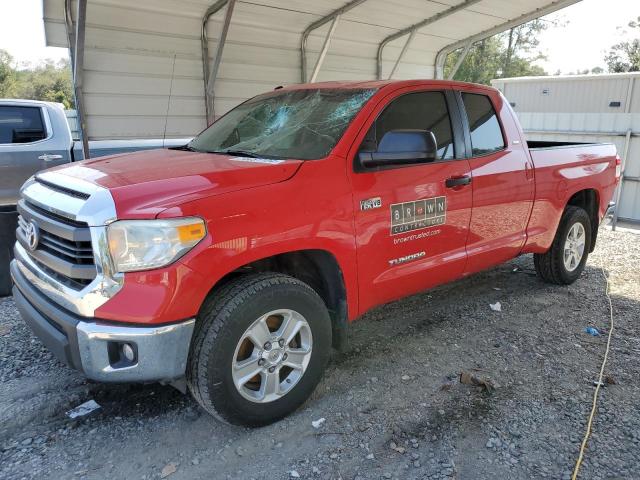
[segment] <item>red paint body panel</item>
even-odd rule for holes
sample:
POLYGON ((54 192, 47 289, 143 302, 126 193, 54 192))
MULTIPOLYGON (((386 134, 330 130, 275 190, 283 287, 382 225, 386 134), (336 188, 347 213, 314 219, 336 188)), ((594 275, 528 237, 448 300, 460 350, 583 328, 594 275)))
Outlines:
POLYGON ((353 191, 353 206, 358 259, 359 294, 361 313, 377 305, 401 298, 462 276, 466 262, 465 248, 471 216, 472 196, 471 188, 465 187, 458 190, 446 190, 444 183, 447 178, 470 175, 469 161, 465 159, 438 162, 395 169, 366 172, 355 172, 352 166, 359 147, 375 118, 390 102, 402 95, 420 91, 443 90, 441 83, 428 84, 424 82, 399 88, 389 94, 372 109, 358 135, 351 144, 347 165, 353 191), (392 213, 389 206, 404 203, 446 196, 446 223, 434 227, 390 235, 392 213), (372 197, 380 197, 383 208, 360 211, 360 202, 372 197), (392 265, 388 261, 424 252, 424 256, 415 261, 392 265))
POLYGON ((207 221, 208 236, 177 263, 155 271, 126 273, 123 289, 95 313, 97 318, 140 324, 169 323, 195 316, 208 293, 222 277, 250 263, 282 253, 304 250, 321 250, 332 254, 340 267, 345 286, 349 320, 353 320, 375 306, 501 263, 524 252, 544 252, 549 248, 562 212, 571 196, 582 189, 596 189, 602 218, 615 188, 615 148, 611 145, 583 145, 529 151, 515 115, 506 101, 495 89, 456 82, 419 81, 314 84, 313 88, 375 88, 379 89, 356 116, 328 157, 309 161, 287 160, 278 164, 255 163, 213 154, 160 150, 109 157, 79 164, 86 169, 92 169, 93 181, 111 190, 119 218, 167 218, 198 215, 207 221), (498 113, 507 148, 491 155, 359 173, 354 170, 354 158, 370 125, 389 102, 403 93, 428 90, 458 90, 489 95, 498 113), (446 197, 446 218, 443 224, 392 235, 392 205, 408 203, 419 209, 421 200, 446 197), (472 175, 472 185, 445 189, 446 178, 472 175), (361 211, 360 201, 380 197, 382 207, 361 211))
POLYGON ((599 220, 604 216, 618 182, 615 177, 616 151, 614 145, 602 144, 596 144, 544 149, 529 150, 535 167, 536 197, 527 229, 528 238, 523 253, 541 253, 546 251, 551 245, 565 205, 574 194, 583 190, 594 189, 598 192, 599 220))
MULTIPOLYGON (((534 180, 532 164, 513 113, 508 103, 498 92, 491 92, 490 96, 502 127, 506 148, 502 151, 492 154, 470 159, 473 182, 473 209, 467 249, 468 258, 465 275, 482 270, 515 257, 519 254, 526 240, 525 231, 529 218, 534 199, 534 180)), ((471 87, 461 89, 465 92, 487 94, 486 89, 471 87)))
POLYGON ((82 169, 79 173, 82 177, 110 190, 115 202, 118 219, 152 218, 162 211, 176 204, 215 195, 221 195, 234 191, 281 182, 293 176, 303 161, 291 160, 275 165, 254 162, 250 159, 233 156, 166 149, 157 149, 128 154, 113 155, 80 162, 64 169, 66 174, 70 169, 82 169))

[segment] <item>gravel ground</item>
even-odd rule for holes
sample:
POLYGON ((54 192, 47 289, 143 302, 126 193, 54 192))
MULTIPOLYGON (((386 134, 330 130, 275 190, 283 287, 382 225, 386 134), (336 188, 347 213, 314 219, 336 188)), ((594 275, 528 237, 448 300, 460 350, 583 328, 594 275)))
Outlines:
POLYGON ((143 479, 237 478, 248 479, 325 478, 494 479, 569 478, 578 453, 607 336, 592 337, 583 331, 587 325, 608 330, 608 312, 601 266, 610 274, 616 324, 607 372, 610 382, 603 390, 580 478, 589 479, 638 478, 640 466, 640 329, 640 235, 602 229, 597 247, 582 278, 570 287, 549 286, 535 278, 530 255, 458 282, 377 309, 353 326, 349 352, 335 355, 320 387, 302 409, 276 425, 254 430, 223 425, 208 416, 187 396, 161 385, 112 386, 86 382, 81 376, 57 362, 22 323, 10 298, 0 301, 0 478, 112 478, 143 479), (496 388, 492 393, 457 381, 463 370, 492 381, 496 388), (92 398, 102 407, 88 416, 71 421, 64 412, 92 398), (501 302, 502 312, 491 311, 489 303, 501 302), (311 421, 327 419, 316 429, 311 421))

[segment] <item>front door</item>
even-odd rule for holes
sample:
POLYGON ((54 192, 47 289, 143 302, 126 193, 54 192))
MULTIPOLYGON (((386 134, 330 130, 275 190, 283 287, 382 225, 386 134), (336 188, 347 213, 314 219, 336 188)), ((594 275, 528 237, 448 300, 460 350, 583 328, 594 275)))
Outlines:
POLYGON ((70 161, 70 147, 62 148, 61 142, 53 138, 53 132, 46 112, 41 106, 7 105, 0 105, 0 207, 12 208, 16 205, 19 195, 19 189, 26 180, 38 171, 56 166, 70 161))
POLYGON ((419 129, 433 132, 438 143, 438 160, 426 163, 382 168, 368 169, 359 164, 355 154, 352 178, 360 291, 359 292, 361 313, 375 306, 462 276, 466 260, 465 248, 471 215, 472 193, 470 185, 464 181, 470 177, 470 166, 464 155, 464 145, 454 132, 459 130, 455 99, 452 93, 439 90, 426 90, 423 86, 406 88, 397 92, 373 112, 368 127, 354 150, 373 151, 386 132, 394 130, 419 129))

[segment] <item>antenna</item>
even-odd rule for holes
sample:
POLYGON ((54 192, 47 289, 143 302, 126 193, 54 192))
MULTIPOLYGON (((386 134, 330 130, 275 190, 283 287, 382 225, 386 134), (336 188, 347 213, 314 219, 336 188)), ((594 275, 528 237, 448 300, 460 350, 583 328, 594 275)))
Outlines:
POLYGON ((176 57, 176 53, 174 53, 173 58, 172 72, 171 76, 169 96, 168 96, 164 127, 163 133, 162 144, 162 148, 165 148, 166 135, 168 120, 173 85, 175 69, 176 57))

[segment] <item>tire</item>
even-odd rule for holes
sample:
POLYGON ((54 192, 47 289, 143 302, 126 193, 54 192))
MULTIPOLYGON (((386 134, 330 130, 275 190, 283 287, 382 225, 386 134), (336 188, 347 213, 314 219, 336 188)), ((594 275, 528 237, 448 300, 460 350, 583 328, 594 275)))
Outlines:
POLYGON ((187 369, 187 385, 194 398, 206 411, 224 422, 237 425, 260 426, 272 423, 290 414, 306 401, 320 381, 329 358, 332 343, 330 318, 324 302, 310 286, 292 277, 277 273, 245 274, 225 285, 206 300, 197 319, 187 369), (291 343, 285 343, 284 338, 291 336, 284 326, 286 319, 300 328, 291 343), (273 346, 258 348, 256 341, 250 338, 262 338, 270 333, 273 346), (260 373, 249 378, 239 366, 245 364, 249 367, 259 369, 260 373), (289 362, 303 358, 296 370, 289 367, 289 362), (276 342, 282 332, 282 343, 276 342), (238 387, 235 382, 247 382, 238 387), (272 367, 277 377, 270 373, 272 367), (266 325, 269 331, 262 329, 266 325))
MULTIPOLYGON (((591 233, 593 227, 588 213, 580 207, 574 206, 568 206, 563 213, 551 248, 545 254, 534 254, 534 260, 535 270, 542 280, 548 283, 563 285, 571 284, 576 281, 584 269, 591 246, 591 233), (577 262, 575 255, 571 261, 571 255, 568 256, 569 266, 565 261, 565 249, 567 245, 568 237, 574 228, 573 234, 582 231, 584 235, 584 242, 582 246, 582 253, 577 262)), ((573 244, 578 245, 579 241, 573 244)))

